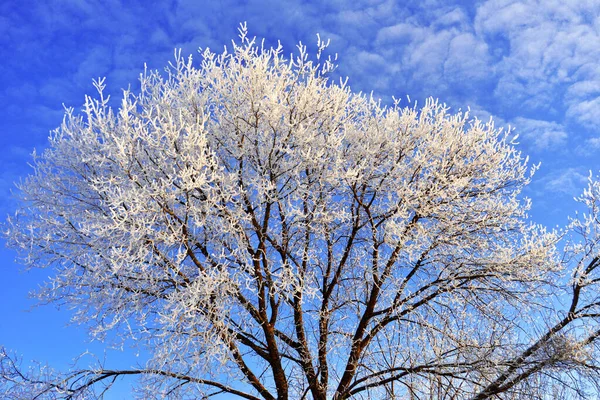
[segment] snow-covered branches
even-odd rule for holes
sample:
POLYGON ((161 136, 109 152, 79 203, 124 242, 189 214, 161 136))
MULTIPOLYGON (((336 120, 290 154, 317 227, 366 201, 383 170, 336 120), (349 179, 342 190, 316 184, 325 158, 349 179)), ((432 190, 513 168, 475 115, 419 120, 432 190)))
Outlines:
MULTIPOLYGON (((109 108, 102 81, 95 82, 100 96, 87 98, 82 117, 68 109, 62 126, 51 135, 49 149, 35 158, 33 174, 21 185, 22 208, 5 226, 10 245, 21 250, 25 264, 35 267, 52 266, 56 272, 40 296, 75 307, 77 320, 89 325, 95 338, 110 332, 152 349, 154 356, 145 370, 82 370, 63 378, 62 386, 43 386, 48 393, 67 384, 71 394, 117 375, 146 375, 143 386, 169 396, 216 392, 248 398, 416 398, 420 395, 485 398, 532 388, 543 391, 547 375, 559 378, 577 368, 593 370, 590 352, 598 335, 598 299, 589 288, 597 284, 598 183, 593 180, 582 198, 593 212, 572 227, 586 236, 579 247, 572 246, 569 266, 577 259, 568 294, 570 303, 564 315, 548 290, 558 281, 565 265, 555 251, 559 236, 527 221, 529 204, 520 194, 534 172, 510 142, 510 134, 462 113, 451 114, 443 104, 430 99, 420 108, 383 107, 372 99, 328 80, 333 61, 322 61, 326 44, 319 40, 319 65, 310 60, 303 45, 291 60, 282 56, 282 48, 264 48, 242 30, 241 39, 221 55, 205 50, 199 67, 177 54, 166 75, 144 71, 139 93, 125 92, 118 112, 109 108), (547 313, 548 301, 556 303, 556 312, 547 313)), ((15 386, 31 382, 7 361, 4 370, 15 386)))

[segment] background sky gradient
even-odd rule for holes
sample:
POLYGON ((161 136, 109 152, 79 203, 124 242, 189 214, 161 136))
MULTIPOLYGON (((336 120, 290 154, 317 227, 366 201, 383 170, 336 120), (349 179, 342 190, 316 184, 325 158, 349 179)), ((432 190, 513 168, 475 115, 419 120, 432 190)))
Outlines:
MULTIPOLYGON (((148 68, 162 70, 173 57, 174 49, 181 48, 183 54, 194 54, 199 61, 198 48, 208 47, 218 52, 236 36, 239 23, 246 20, 250 35, 265 39, 268 46, 280 40, 288 55, 300 40, 311 50, 316 50, 316 32, 324 39, 331 39, 329 54, 339 53, 337 76, 348 77, 352 90, 371 93, 388 105, 394 96, 408 106, 407 96, 421 104, 428 96, 439 98, 455 111, 470 109, 473 115, 485 120, 493 117, 498 126, 512 126, 519 135, 519 147, 533 162, 543 164, 525 194, 533 199, 532 219, 549 226, 564 225, 575 206, 572 200, 584 187, 590 170, 599 173, 600 135, 600 0, 504 0, 472 1, 424 0, 351 0, 305 1, 295 0, 197 1, 189 0, 157 1, 101 0, 5 0, 0 3, 0 215, 2 220, 17 207, 11 195, 15 182, 28 174, 32 149, 44 150, 49 132, 62 122, 63 106, 81 108, 85 94, 94 94, 92 78, 106 77, 107 88, 117 102, 122 88, 135 87, 146 62, 148 68)), ((87 343, 85 327, 66 326, 70 316, 68 308, 58 311, 52 306, 26 311, 34 304, 26 295, 52 272, 44 269, 20 274, 14 252, 5 248, 2 241, 0 251, 3 284, 0 293, 0 345, 21 354, 27 363, 31 358, 63 369, 86 348, 104 358, 102 344, 87 343)), ((112 352, 107 355, 107 367, 126 367, 137 361, 133 356, 112 352)), ((106 399, 128 398, 124 388, 106 399)))

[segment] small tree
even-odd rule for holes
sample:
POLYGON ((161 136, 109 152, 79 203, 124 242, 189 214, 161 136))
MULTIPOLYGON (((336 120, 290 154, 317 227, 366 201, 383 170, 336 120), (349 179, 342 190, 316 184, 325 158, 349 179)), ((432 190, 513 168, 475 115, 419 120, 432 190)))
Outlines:
MULTIPOLYGON (((428 100, 422 108, 382 107, 379 102, 326 79, 334 66, 329 59, 318 65, 309 60, 304 46, 292 60, 283 58, 281 47, 267 49, 248 38, 242 26, 241 41, 220 55, 204 50, 200 68, 178 55, 164 77, 155 71, 142 73, 140 94, 125 91, 119 111, 109 109, 102 79, 95 83, 100 97, 86 99, 83 117, 68 109, 62 126, 50 136, 50 148, 34 158, 34 173, 20 185, 22 207, 5 227, 10 246, 19 249, 27 266, 55 268, 55 276, 40 293, 41 298, 76 307, 75 319, 90 326, 92 337, 103 339, 106 333, 149 349, 153 358, 140 369, 110 370, 103 365, 59 374, 22 372, 13 358, 3 352, 1 368, 5 398, 89 398, 101 392, 118 376, 139 375, 142 398, 195 398, 223 393, 248 399, 449 398, 540 398, 558 389, 580 394, 594 382, 596 338, 600 334, 597 266, 600 186, 593 180, 581 199, 591 212, 568 228, 581 237, 568 242, 562 257, 555 251, 560 235, 528 222, 529 202, 519 194, 534 172, 510 142, 510 134, 461 113, 451 115, 438 101, 428 100)), ((327 45, 319 41, 317 59, 327 45)))

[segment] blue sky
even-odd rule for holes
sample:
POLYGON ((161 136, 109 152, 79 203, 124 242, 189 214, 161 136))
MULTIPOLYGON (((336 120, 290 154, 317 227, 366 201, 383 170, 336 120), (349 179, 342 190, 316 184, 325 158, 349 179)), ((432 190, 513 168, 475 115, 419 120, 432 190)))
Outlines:
MULTIPOLYGON (((16 206, 10 194, 15 182, 28 173, 31 150, 44 148, 49 131, 61 124, 64 105, 80 108, 85 94, 93 94, 92 78, 105 77, 109 92, 118 98, 121 88, 135 85, 145 63, 152 69, 161 69, 172 59, 175 47, 198 58, 196 49, 209 47, 218 52, 236 36, 239 22, 247 21, 250 34, 266 39, 267 44, 280 40, 289 53, 299 40, 315 50, 317 33, 331 40, 330 52, 340 54, 337 74, 349 77, 349 84, 355 91, 372 92, 388 104, 393 96, 422 103, 427 96, 438 97, 454 110, 467 109, 484 120, 493 116, 498 126, 513 126, 520 137, 519 148, 541 167, 526 194, 533 199, 532 217, 539 223, 562 226, 574 208, 572 198, 584 187, 590 169, 598 174, 600 149, 600 37, 600 0, 506 0, 468 1, 424 0, 393 1, 329 0, 324 2, 292 0, 203 1, 47 0, 5 0, 0 3, 0 215, 12 214, 16 206)), ((26 298, 28 291, 35 288, 52 271, 46 270, 19 274, 14 252, 0 247, 3 289, 0 293, 0 344, 23 355, 25 360, 36 359, 63 367, 86 348, 101 354, 102 345, 86 343, 85 328, 65 325, 69 318, 68 310, 57 311, 51 306, 24 312, 34 303, 26 298)), ((112 356, 120 366, 136 361, 132 358, 112 356)))

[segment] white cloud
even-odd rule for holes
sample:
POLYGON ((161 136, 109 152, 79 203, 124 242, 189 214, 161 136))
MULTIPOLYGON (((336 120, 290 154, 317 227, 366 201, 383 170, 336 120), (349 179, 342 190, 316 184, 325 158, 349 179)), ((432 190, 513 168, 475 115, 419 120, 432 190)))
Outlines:
POLYGON ((395 44, 402 43, 407 43, 413 40, 416 36, 420 36, 422 29, 413 25, 405 23, 402 23, 391 26, 387 26, 381 29, 377 32, 376 39, 376 44, 380 44, 378 45, 389 43, 395 44))
POLYGON ((579 100, 578 102, 574 102, 567 110, 567 116, 576 119, 578 122, 587 127, 598 130, 598 121, 600 121, 600 96, 586 100, 579 100))
POLYGON ((410 21, 383 27, 378 30, 375 41, 375 50, 395 61, 396 80, 406 84, 405 90, 418 90, 420 96, 442 97, 447 100, 457 93, 468 94, 472 103, 477 97, 478 85, 495 75, 489 63, 488 47, 486 43, 474 35, 467 16, 463 10, 456 8, 451 8, 435 17, 432 21, 410 21))
POLYGON ((169 36, 163 28, 157 27, 151 34, 149 38, 150 43, 158 48, 171 50, 175 48, 174 44, 169 36))
POLYGON ((586 140, 586 142, 587 146, 592 148, 596 150, 600 150, 600 137, 594 137, 586 140))
POLYGON ((487 122, 491 119, 494 123, 495 127, 504 129, 508 129, 508 124, 504 119, 499 116, 492 113, 488 110, 477 104, 470 104, 469 107, 470 115, 478 119, 483 122, 487 122))
POLYGON ((443 70, 443 64, 448 55, 449 45, 453 37, 452 32, 446 31, 435 32, 429 31, 424 31, 420 38, 412 44, 408 60, 410 64, 414 69, 413 75, 421 78, 425 81, 434 74, 441 78, 443 70))
POLYGON ((449 27, 453 26, 458 27, 462 30, 466 30, 469 29, 470 21, 468 16, 462 8, 456 7, 450 11, 443 14, 439 17, 433 22, 433 26, 440 27, 449 27))
POLYGON ((462 84, 466 84, 473 80, 478 82, 490 78, 493 74, 493 70, 489 64, 488 47, 486 43, 480 40, 470 33, 462 33, 453 37, 449 45, 447 58, 444 64, 444 75, 450 79, 454 80, 459 79, 462 84))
POLYGON ((561 118, 566 115, 575 121, 590 127, 590 105, 595 105, 595 100, 599 95, 600 77, 597 66, 600 58, 600 19, 592 17, 600 14, 600 2, 594 1, 550 0, 527 0, 523 1, 491 0, 478 6, 474 30, 492 46, 500 46, 501 52, 492 51, 497 57, 498 80, 495 95, 509 105, 534 111, 544 111, 561 118))
MULTIPOLYGON (((596 80, 585 80, 576 82, 570 86, 567 92, 567 99, 576 99, 582 97, 586 97, 596 95, 600 93, 600 79, 596 80)), ((600 72, 598 75, 600 76, 600 72)))
POLYGON ((568 168, 561 171, 557 171, 546 176, 543 180, 545 190, 550 193, 560 193, 575 196, 581 192, 587 181, 588 176, 582 173, 578 169, 572 168, 568 168))
POLYGON ((514 120, 512 125, 515 127, 515 132, 527 142, 531 144, 535 150, 542 150, 552 148, 556 148, 562 145, 566 142, 568 136, 563 126, 555 122, 540 120, 530 119, 518 117, 514 120))
POLYGON ((112 64, 113 58, 112 50, 108 47, 104 46, 98 46, 91 48, 87 51, 84 59, 78 65, 77 71, 74 76, 77 83, 89 85, 92 79, 106 76, 110 69, 112 64))
POLYGON ((384 54, 395 63, 394 81, 404 92, 420 98, 432 96, 441 98, 447 102, 461 106, 486 103, 494 96, 494 90, 498 77, 495 56, 490 52, 496 49, 487 42, 485 37, 476 32, 473 19, 474 8, 452 5, 447 2, 440 2, 426 10, 419 10, 419 14, 405 19, 395 20, 393 24, 379 27, 375 38, 373 51, 384 54))
POLYGON ((505 1, 499 0, 493 0, 482 3, 477 9, 477 14, 474 22, 475 28, 478 34, 503 34, 516 28, 521 28, 527 26, 532 19, 531 11, 526 3, 520 2, 505 1))

